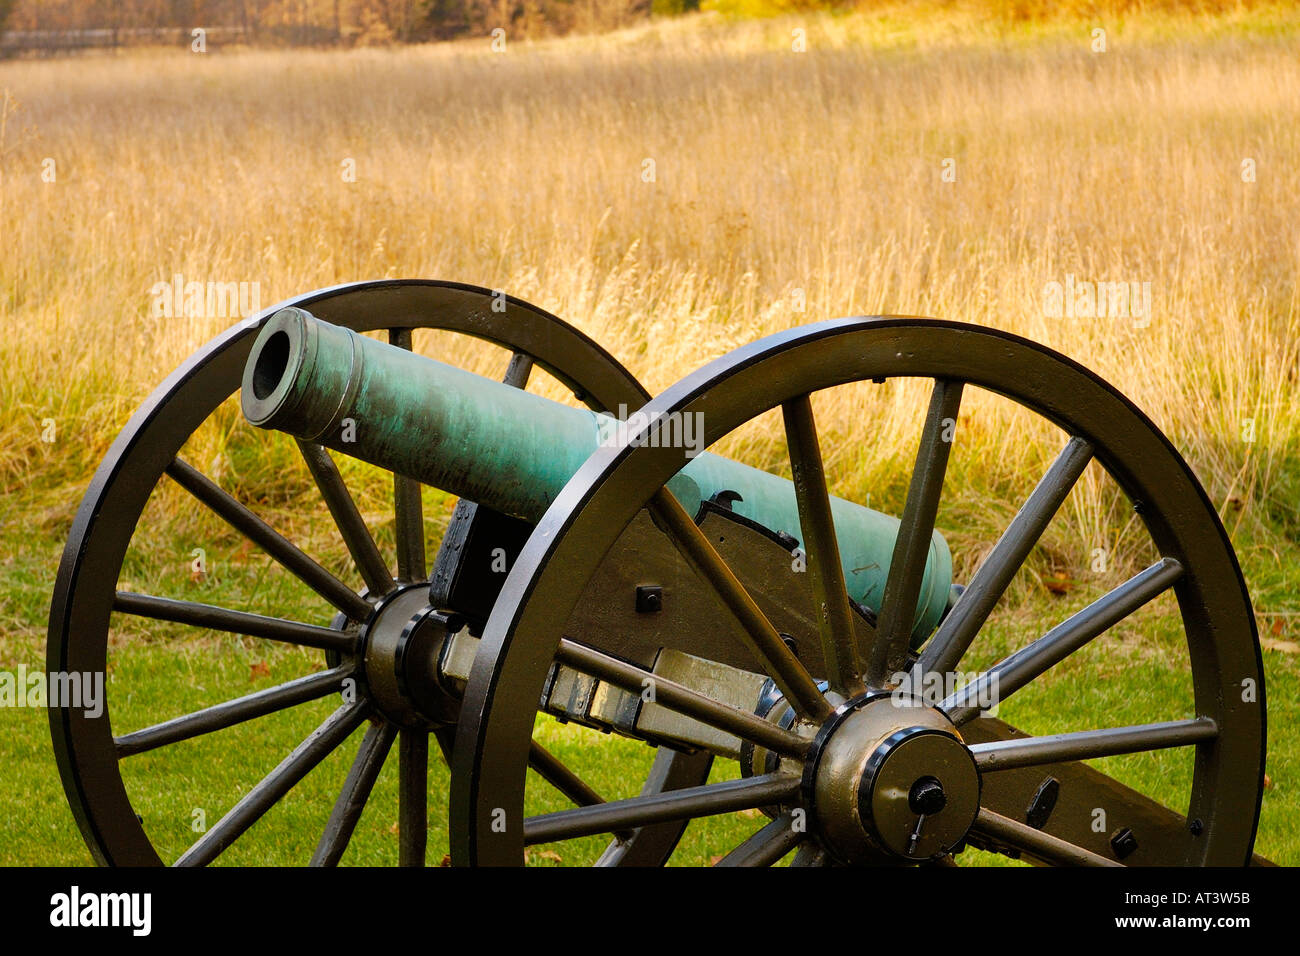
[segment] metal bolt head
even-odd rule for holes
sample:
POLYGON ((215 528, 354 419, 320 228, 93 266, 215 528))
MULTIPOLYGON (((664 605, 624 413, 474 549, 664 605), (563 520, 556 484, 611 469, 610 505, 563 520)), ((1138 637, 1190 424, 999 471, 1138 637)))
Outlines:
POLYGON ((947 798, 940 781, 932 776, 925 776, 918 779, 913 785, 909 794, 909 808, 918 815, 932 815, 938 813, 946 806, 947 798))
POLYGON ((663 590, 661 586, 645 585, 636 587, 635 610, 639 613, 656 613, 661 611, 663 606, 663 590))
POLYGON ((1132 830, 1126 826, 1117 830, 1111 835, 1110 844, 1117 858, 1122 860, 1133 853, 1138 847, 1138 843, 1132 830))

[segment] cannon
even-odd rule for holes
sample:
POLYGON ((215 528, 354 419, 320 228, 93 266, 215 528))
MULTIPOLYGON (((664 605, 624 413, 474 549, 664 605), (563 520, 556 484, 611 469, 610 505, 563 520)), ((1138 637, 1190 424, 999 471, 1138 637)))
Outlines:
POLYGON ((103 864, 213 863, 354 735, 361 737, 309 859, 318 866, 341 862, 393 747, 398 750, 397 860, 407 866, 426 862, 431 737, 448 760, 448 861, 465 865, 520 865, 542 844, 601 866, 669 863, 687 826, 741 814, 715 859, 720 865, 952 865, 990 853, 1051 865, 1241 865, 1251 862, 1262 787, 1266 708, 1254 614, 1234 554, 1216 512, 1178 451, 1131 402, 1082 366, 1034 343, 993 329, 929 319, 881 317, 828 321, 776 334, 722 356, 653 399, 611 356, 569 325, 527 303, 452 283, 388 281, 326 289, 274 307, 216 340, 165 381, 127 426, 92 482, 65 549, 50 614, 50 670, 104 671, 115 621, 146 616, 192 632, 222 631, 321 651, 322 670, 141 728, 114 729, 112 700, 95 717, 71 707, 50 708, 52 734, 65 789, 88 846, 103 864), (1149 566, 954 687, 960 667, 1068 495, 1093 461, 1123 490, 1151 541, 1149 566), (122 588, 124 563, 151 494, 166 481, 178 485, 296 575, 333 610, 330 620, 280 617, 122 588), (1139 722, 1061 714, 1062 727, 1031 736, 996 715, 997 708, 1160 596, 1178 603, 1190 689, 1184 712, 1139 722), (1062 431, 1063 445, 964 588, 953 584, 952 555, 935 522, 964 395, 981 390, 1028 409, 1062 431), (194 840, 155 837, 134 807, 148 798, 123 770, 150 755, 333 696, 339 706, 194 840), (297 446, 363 587, 329 571, 182 455, 186 440, 236 394, 247 423, 297 446), (914 467, 898 517, 832 495, 811 397, 900 378, 930 383, 914 467), (638 741, 654 749, 643 778, 604 794, 537 739, 539 713, 565 724, 593 752, 638 741), (494 343, 511 353, 503 382, 489 379, 411 349, 413 328, 434 328, 494 343), (392 568, 330 451, 393 472, 392 568), (779 412, 791 468, 789 479, 705 450, 765 413, 779 412), (1159 801, 1098 760, 1160 751, 1187 754, 1186 793, 1159 801), (459 498, 429 567, 419 489, 424 483, 459 498), (547 370, 584 408, 525 391, 533 367, 547 370))
MULTIPOLYGON (((473 501, 496 512, 534 525, 593 451, 617 438, 628 426, 607 413, 569 407, 319 321, 302 310, 281 310, 263 327, 246 367, 241 393, 244 416, 258 427, 277 429, 370 462, 473 501)), ((668 484, 675 498, 694 516, 707 501, 725 501, 729 510, 767 528, 792 534, 790 550, 798 546, 800 521, 792 483, 767 472, 706 453, 696 454, 668 484)), ((873 609, 878 608, 899 520, 834 497, 829 501, 842 543, 838 560, 844 569, 850 598, 873 609)), ((931 542, 912 635, 918 639, 933 630, 950 597, 951 561, 944 538, 936 532, 931 542)), ((676 417, 662 439, 691 452, 691 436, 701 431, 697 420, 676 417)))

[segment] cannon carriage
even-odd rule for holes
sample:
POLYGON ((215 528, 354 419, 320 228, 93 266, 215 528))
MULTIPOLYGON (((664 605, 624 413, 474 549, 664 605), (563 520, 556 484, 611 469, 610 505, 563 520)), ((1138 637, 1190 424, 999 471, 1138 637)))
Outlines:
POLYGON ((829 321, 770 336, 714 361, 653 399, 608 352, 542 309, 459 284, 385 281, 322 290, 284 304, 214 340, 160 387, 126 427, 91 483, 63 556, 50 617, 49 670, 104 671, 115 615, 140 616, 320 649, 327 662, 321 671, 143 728, 115 728, 112 699, 97 718, 67 707, 50 713, 64 789, 96 859, 108 864, 212 863, 327 757, 364 730, 309 863, 339 863, 392 750, 399 764, 398 861, 425 863, 430 737, 450 765, 449 844, 453 864, 522 864, 527 847, 602 836, 601 866, 669 863, 688 823, 748 811, 752 831, 716 855, 722 865, 953 865, 974 849, 1052 865, 1242 865, 1251 861, 1262 786, 1265 728, 1262 669, 1251 604, 1218 514, 1173 446, 1132 403, 1077 363, 1016 336, 959 323, 899 317, 829 321), (1155 558, 1147 567, 958 687, 951 680, 1077 480, 1097 461, 1137 510, 1155 558), (293 620, 119 588, 123 560, 153 489, 173 481, 299 578, 333 609, 332 621, 293 620), (1030 736, 990 712, 1164 593, 1176 599, 1191 686, 1184 712, 1135 723, 1094 718, 1030 736), (165 860, 131 804, 122 762, 335 694, 340 706, 184 851, 165 860), (999 395, 1057 426, 1066 435, 1049 468, 963 588, 954 585, 950 546, 934 527, 964 394, 978 389, 999 395), (249 424, 293 438, 364 586, 344 583, 180 454, 187 438, 235 392, 249 424), (903 510, 895 517, 831 495, 812 397, 828 390, 901 378, 924 380, 931 391, 903 510), (655 760, 633 794, 606 798, 534 737, 539 712, 581 729, 594 749, 626 737, 655 747, 655 760), (392 471, 396 566, 389 566, 330 451, 392 471), (1188 791, 1161 802, 1085 761, 1172 749, 1193 755, 1188 791), (434 328, 490 342, 511 353, 501 382, 410 351, 416 328, 434 328), (792 479, 704 450, 763 414, 780 413, 792 479), (418 488, 425 482, 459 498, 436 552, 426 543, 418 488), (587 407, 562 404, 525 391, 533 367, 550 372, 587 407), (532 813, 538 782, 566 796, 573 808, 532 813), (921 693, 934 676, 942 697, 921 693))

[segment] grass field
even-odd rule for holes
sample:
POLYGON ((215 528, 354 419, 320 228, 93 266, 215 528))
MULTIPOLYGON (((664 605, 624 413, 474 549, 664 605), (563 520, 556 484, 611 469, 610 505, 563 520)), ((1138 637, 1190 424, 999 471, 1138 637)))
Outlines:
MULTIPOLYGON (((85 484, 130 412, 182 359, 241 315, 157 315, 157 282, 256 283, 261 305, 337 282, 388 276, 436 277, 503 289, 578 324, 657 392, 703 362, 765 333, 840 314, 929 314, 1015 331, 1065 353, 1117 384, 1169 435, 1200 477, 1231 534, 1258 612, 1268 683, 1271 753, 1257 850, 1282 863, 1300 864, 1298 586, 1300 579, 1300 290, 1300 58, 1300 23, 1281 6, 1243 17, 1131 17, 1108 24, 1102 53, 1086 20, 1023 28, 949 19, 918 28, 890 18, 782 18, 749 24, 694 17, 612 35, 489 48, 487 41, 380 51, 169 54, 0 63, 0 671, 43 666, 45 617, 58 558, 85 484), (1149 283, 1149 317, 1053 315, 1044 287, 1069 281, 1149 283)), ((1004 716, 1038 732, 1190 716, 1189 681, 1178 620, 1168 594, 1004 708, 1004 716)), ((966 669, 985 667, 1145 565, 1151 547, 1109 480, 1091 469, 1063 508, 966 669)), ((324 666, 319 656, 220 635, 175 638, 127 619, 114 634, 109 680, 115 719, 132 728, 324 666)), ((257 610, 328 617, 295 582, 171 488, 155 497, 123 573, 137 589, 257 610), (209 573, 191 575, 191 548, 208 551, 209 573)), ((1059 446, 1057 432, 988 395, 966 403, 939 521, 966 581, 1059 446)), ((310 706, 130 767, 138 808, 159 845, 179 851, 198 807, 213 820, 321 716, 310 706)), ((919 391, 893 384, 873 394, 846 389, 817 404, 836 494, 899 511, 923 406, 919 391)), ((304 511, 311 485, 289 442, 249 433, 230 406, 193 441, 189 454, 330 566, 343 571, 346 557, 322 511, 304 511)), ((10 787, 0 807, 0 865, 88 862, 62 797, 42 710, 0 709, 0 755, 10 787)), ((349 756, 338 752, 222 862, 297 862, 309 855, 349 756)), ((593 749, 571 730, 547 723, 542 734, 609 794, 637 790, 650 751, 626 740, 593 749)), ((1191 777, 1185 754, 1111 759, 1123 779, 1177 808, 1191 777)), ((395 768, 387 768, 349 861, 386 862, 395 857, 395 768)), ((689 836, 681 861, 703 863, 756 824, 741 816, 689 836)), ((344 468, 384 547, 393 539, 383 489, 364 467, 344 468)), ((757 465, 785 469, 775 423, 765 420, 727 446, 757 465)), ((431 489, 424 500, 430 541, 435 543, 452 503, 431 489)), ((434 775, 433 832, 445 821, 443 776, 434 775)), ((466 361, 497 372, 494 355, 475 350, 466 361)), ((446 344, 431 335, 417 342, 430 355, 446 344)), ((569 863, 595 845, 561 850, 569 863)))

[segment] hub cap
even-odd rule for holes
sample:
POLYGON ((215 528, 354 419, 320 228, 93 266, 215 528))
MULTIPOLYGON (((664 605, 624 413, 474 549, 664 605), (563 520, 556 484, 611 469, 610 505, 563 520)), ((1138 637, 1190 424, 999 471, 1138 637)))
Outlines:
POLYGON ((974 761, 953 724, 941 711, 909 698, 885 694, 864 697, 840 707, 820 731, 805 767, 803 788, 826 849, 843 862, 923 861, 946 852, 962 841, 979 810, 980 779, 974 761))

